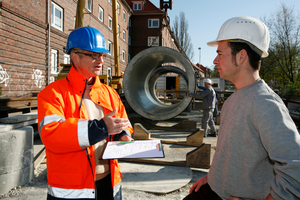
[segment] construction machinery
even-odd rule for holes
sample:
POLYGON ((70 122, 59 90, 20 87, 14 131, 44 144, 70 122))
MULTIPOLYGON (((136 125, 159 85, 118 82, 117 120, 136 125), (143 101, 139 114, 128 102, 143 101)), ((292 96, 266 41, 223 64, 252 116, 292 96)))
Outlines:
MULTIPOLYGON (((122 92, 122 76, 120 76, 119 62, 119 58, 118 37, 118 29, 117 24, 118 26, 117 7, 117 0, 112 0, 112 4, 113 22, 113 35, 114 43, 113 41, 114 47, 114 60, 115 72, 115 76, 112 76, 112 81, 111 79, 110 85, 120 93, 122 92)), ((89 14, 91 13, 86 13, 84 12, 85 4, 85 0, 78 0, 77 5, 76 13, 75 28, 76 29, 80 27, 83 27, 84 20, 84 16, 85 14, 89 14)), ((66 77, 71 67, 71 64, 59 64, 64 67, 63 68, 59 74, 56 80, 66 77)), ((99 76, 100 80, 104 80, 105 83, 108 83, 108 75, 101 75, 99 76)))

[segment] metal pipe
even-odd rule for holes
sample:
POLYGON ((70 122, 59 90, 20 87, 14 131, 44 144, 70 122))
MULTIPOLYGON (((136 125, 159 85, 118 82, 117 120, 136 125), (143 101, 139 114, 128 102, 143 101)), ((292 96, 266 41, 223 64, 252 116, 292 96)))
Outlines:
POLYGON ((84 19, 84 14, 85 4, 85 0, 78 0, 77 5, 76 13, 75 28, 76 29, 80 27, 83 27, 84 19))
POLYGON ((47 85, 51 84, 50 83, 50 66, 51 68, 50 59, 51 55, 50 40, 51 27, 50 20, 50 6, 51 0, 48 0, 47 4, 48 4, 47 20, 48 34, 48 62, 47 60, 48 64, 47 62, 48 67, 47 74, 47 85))
POLYGON ((182 54, 175 50, 167 47, 158 47, 151 47, 135 55, 128 65, 124 73, 123 82, 123 86, 125 97, 128 103, 134 111, 143 117, 154 120, 164 120, 172 118, 178 115, 186 109, 190 104, 192 97, 184 96, 181 102, 170 105, 161 102, 156 95, 155 88, 157 80, 161 75, 171 72, 181 75, 186 80, 186 92, 194 92, 196 87, 196 79, 194 70, 191 64, 182 54))
POLYGON ((115 71, 115 76, 120 76, 119 63, 119 52, 118 45, 118 23, 117 6, 117 0, 112 0, 112 4, 113 22, 113 30, 114 48, 114 53, 115 71))

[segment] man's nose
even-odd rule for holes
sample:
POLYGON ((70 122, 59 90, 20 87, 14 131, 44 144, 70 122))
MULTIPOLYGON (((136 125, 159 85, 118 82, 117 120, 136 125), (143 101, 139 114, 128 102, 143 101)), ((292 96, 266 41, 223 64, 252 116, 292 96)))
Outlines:
POLYGON ((217 65, 219 62, 218 56, 217 55, 213 62, 214 65, 217 65))

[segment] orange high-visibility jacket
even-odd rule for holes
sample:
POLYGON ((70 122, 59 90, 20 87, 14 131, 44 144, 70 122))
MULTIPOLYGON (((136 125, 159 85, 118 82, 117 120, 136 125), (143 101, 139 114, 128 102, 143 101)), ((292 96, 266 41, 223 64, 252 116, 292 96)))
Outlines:
MULTIPOLYGON (((113 140, 113 136, 108 136, 107 128, 103 120, 88 120, 88 115, 85 107, 83 103, 83 95, 85 91, 87 80, 71 66, 69 74, 66 78, 53 82, 38 94, 38 115, 39 131, 42 141, 46 148, 48 181, 48 193, 52 196, 59 198, 95 198, 95 171, 94 144, 103 139, 113 140)), ((113 88, 101 83, 98 76, 89 94, 91 99, 94 103, 102 106, 104 111, 104 115, 109 114, 115 107, 119 110, 115 117, 128 118, 127 114, 118 94, 113 88)), ((121 180, 120 167, 117 160, 110 160, 110 166, 111 178, 113 187, 117 185, 121 180)), ((129 135, 134 131, 131 125, 123 132, 129 135)))

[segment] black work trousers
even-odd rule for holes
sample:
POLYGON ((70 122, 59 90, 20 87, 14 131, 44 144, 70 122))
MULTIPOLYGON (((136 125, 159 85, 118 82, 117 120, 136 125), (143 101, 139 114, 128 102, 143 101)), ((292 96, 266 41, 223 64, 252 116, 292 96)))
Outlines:
POLYGON ((104 178, 100 180, 96 181, 97 195, 97 200, 114 200, 113 191, 113 189, 111 181, 111 173, 104 178))
POLYGON ((194 191, 184 198, 183 200, 222 200, 210 187, 208 184, 204 184, 206 185, 201 186, 199 190, 196 192, 194 191))

